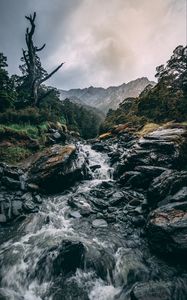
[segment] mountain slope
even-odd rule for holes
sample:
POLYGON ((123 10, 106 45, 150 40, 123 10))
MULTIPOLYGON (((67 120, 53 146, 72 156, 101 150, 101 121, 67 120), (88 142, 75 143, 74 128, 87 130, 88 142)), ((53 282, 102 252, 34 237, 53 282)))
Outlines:
POLYGON ((146 77, 142 77, 127 83, 123 83, 122 85, 105 88, 90 86, 92 87, 81 89, 72 89, 68 91, 60 90, 60 96, 61 100, 65 100, 67 98, 71 100, 72 98, 78 102, 82 102, 87 105, 92 106, 99 109, 105 113, 111 108, 115 110, 123 100, 128 97, 136 97, 144 90, 146 86, 150 84, 155 85, 155 82, 149 81, 146 77))
POLYGON ((144 90, 137 98, 129 97, 122 102, 116 110, 110 110, 101 126, 101 132, 105 132, 111 129, 114 125, 128 123, 129 126, 136 127, 142 126, 146 123, 157 123, 159 124, 171 121, 180 122, 187 122, 187 74, 186 70, 187 52, 187 48, 180 45, 174 50, 172 55, 165 65, 162 65, 156 68, 157 74, 155 75, 158 79, 158 83, 153 87, 149 85, 144 90))

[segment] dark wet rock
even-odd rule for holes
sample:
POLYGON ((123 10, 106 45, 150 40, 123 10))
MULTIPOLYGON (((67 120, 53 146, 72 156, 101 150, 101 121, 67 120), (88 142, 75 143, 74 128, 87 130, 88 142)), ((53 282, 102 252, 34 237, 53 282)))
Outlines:
POLYGON ((92 246, 88 245, 87 244, 87 249, 85 255, 84 268, 87 270, 94 270, 97 275, 98 276, 104 280, 108 280, 110 275, 110 279, 111 281, 113 278, 112 272, 114 268, 115 263, 113 255, 108 251, 106 249, 100 248, 96 248, 93 244, 92 246))
POLYGON ((59 246, 55 246, 47 250, 39 260, 36 267, 35 273, 31 276, 36 275, 39 280, 48 279, 48 280, 52 277, 62 276, 66 276, 69 274, 75 273, 78 267, 79 268, 83 266, 84 259, 85 253, 85 247, 80 241, 63 240, 61 244, 59 246))
POLYGON ((93 205, 95 207, 102 210, 107 208, 108 207, 108 203, 105 201, 99 198, 92 198, 94 197, 90 198, 90 201, 93 205))
POLYGON ((143 216, 141 215, 137 216, 132 218, 132 222, 135 226, 140 227, 144 226, 146 222, 143 216))
POLYGON ((118 182, 120 183, 120 185, 132 187, 138 187, 136 188, 143 187, 146 185, 145 182, 145 176, 141 173, 137 171, 127 171, 129 172, 125 172, 120 178, 118 182))
POLYGON ((27 212, 37 212, 39 208, 36 204, 33 197, 31 193, 27 192, 29 193, 27 193, 22 196, 23 206, 24 210, 27 212))
POLYGON ((111 197, 109 199, 109 205, 112 206, 116 206, 123 203, 125 198, 124 199, 124 194, 122 192, 116 191, 118 192, 113 193, 111 197))
POLYGON ((110 157, 110 161, 111 165, 112 165, 120 161, 120 156, 121 156, 123 152, 123 148, 121 149, 119 149, 116 151, 109 152, 108 155, 110 157))
POLYGON ((11 190, 17 190, 21 189, 21 182, 17 180, 15 180, 9 177, 3 177, 2 179, 2 183, 8 188, 11 190))
POLYGON ((138 206, 141 202, 142 203, 145 201, 145 197, 142 193, 134 191, 135 190, 123 190, 124 200, 125 203, 127 204, 131 202, 132 204, 134 200, 135 201, 134 204, 135 202, 138 206))
POLYGON ((33 197, 31 193, 30 192, 26 192, 28 193, 23 194, 21 198, 23 202, 29 201, 33 201, 33 197))
POLYGON ((128 245, 131 247, 127 248, 120 248, 117 253, 117 257, 120 262, 118 266, 118 272, 117 276, 118 282, 120 282, 124 284, 125 287, 128 284, 133 284, 138 281, 142 280, 146 280, 148 277, 148 269, 144 263, 143 256, 141 251, 137 249, 133 249, 132 245, 128 245))
POLYGON ((139 199, 135 199, 131 200, 128 204, 128 205, 137 207, 138 206, 141 204, 141 200, 139 199))
POLYGON ((147 232, 149 241, 152 249, 156 252, 165 255, 169 255, 176 258, 176 260, 181 260, 184 265, 183 257, 185 257, 187 252, 187 202, 182 202, 180 203, 172 203, 161 207, 155 210, 150 214, 147 226, 147 232))
POLYGON ((104 152, 108 150, 106 145, 103 143, 98 143, 100 142, 96 143, 92 145, 92 149, 97 151, 104 152))
POLYGON ((62 146, 58 145, 54 145, 53 147, 49 148, 42 153, 40 157, 34 164, 31 168, 29 172, 29 183, 33 183, 38 185, 46 192, 54 192, 61 191, 68 187, 72 185, 77 181, 83 179, 86 174, 86 167, 85 156, 82 154, 76 155, 76 147, 73 145, 62 146))
POLYGON ((182 188, 177 192, 177 193, 168 197, 169 202, 180 202, 187 201, 187 186, 186 186, 182 188))
POLYGON ((103 219, 96 219, 92 221, 92 224, 93 228, 106 228, 108 226, 107 222, 103 219))
POLYGON ((140 172, 147 175, 147 176, 151 176, 152 178, 156 177, 160 175, 165 171, 167 170, 166 168, 154 166, 138 166, 134 169, 137 170, 139 172, 140 172))
POLYGON ((15 167, 15 168, 8 167, 4 169, 4 176, 10 177, 11 178, 15 180, 18 180, 19 181, 21 175, 23 175, 23 171, 22 170, 15 167))
POLYGON ((0 214, 0 223, 6 223, 7 219, 5 215, 4 214, 0 214))
POLYGON ((156 206, 158 202, 162 200, 166 197, 171 196, 171 199, 176 194, 182 189, 187 186, 187 172, 183 171, 180 171, 168 170, 164 172, 161 175, 154 179, 148 191, 148 201, 150 205, 156 206))
POLYGON ((35 194, 37 195, 33 195, 33 198, 34 202, 38 204, 42 204, 42 200, 43 201, 41 197, 42 196, 35 194))
POLYGON ((90 166, 90 168, 93 173, 96 169, 100 169, 101 167, 101 165, 94 165, 90 166))
POLYGON ((81 206, 80 213, 82 216, 87 217, 91 214, 93 213, 93 211, 90 206, 83 206, 82 208, 81 206))
MULTIPOLYGON (((139 139, 132 147, 124 151, 124 154, 120 157, 120 162, 117 166, 114 173, 116 179, 125 173, 123 172, 138 170, 136 171, 140 171, 139 166, 145 166, 147 167, 152 166, 163 168, 171 168, 182 169, 187 163, 187 139, 186 130, 181 128, 168 129, 160 128, 160 129, 139 139)), ((154 174, 149 172, 149 176, 155 176, 154 174)), ((144 172, 140 172, 145 174, 145 169, 144 172)), ((156 170, 159 172, 162 170, 156 170)))
POLYGON ((31 213, 38 212, 39 208, 35 203, 30 201, 26 201, 23 205, 24 210, 27 212, 31 213))
POLYGON ((22 201, 18 200, 14 201, 12 201, 12 212, 13 216, 19 216, 22 212, 22 203, 23 205, 22 201))
POLYGON ((61 272, 67 273, 76 271, 76 269, 82 266, 85 252, 85 248, 83 244, 81 242, 77 241, 70 241, 67 240, 63 241, 58 249, 59 254, 56 256, 53 262, 53 268, 54 274, 58 276, 61 272))
POLYGON ((119 182, 122 185, 128 186, 132 188, 140 188, 147 189, 151 183, 154 178, 158 176, 162 173, 168 169, 160 167, 152 166, 138 166, 136 167, 135 167, 134 171, 128 171, 126 172, 120 177, 119 182))
POLYGON ((181 278, 175 278, 170 281, 165 281, 161 280, 155 281, 150 281, 143 283, 139 283, 134 286, 130 295, 131 296, 130 300, 186 300, 187 290, 186 280, 181 278))

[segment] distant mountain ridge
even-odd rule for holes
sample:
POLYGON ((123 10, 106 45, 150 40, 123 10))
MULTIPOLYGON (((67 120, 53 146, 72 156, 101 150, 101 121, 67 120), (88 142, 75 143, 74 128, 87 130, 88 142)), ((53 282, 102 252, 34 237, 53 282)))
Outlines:
POLYGON ((118 86, 111 86, 107 88, 97 87, 90 86, 90 87, 82 89, 71 89, 67 91, 63 90, 59 90, 60 92, 60 98, 62 101, 68 98, 73 102, 85 104, 96 108, 100 110, 105 113, 107 113, 108 109, 116 109, 123 100, 128 97, 137 97, 144 90, 147 85, 151 84, 154 86, 156 83, 153 81, 149 81, 147 77, 143 77, 118 86))

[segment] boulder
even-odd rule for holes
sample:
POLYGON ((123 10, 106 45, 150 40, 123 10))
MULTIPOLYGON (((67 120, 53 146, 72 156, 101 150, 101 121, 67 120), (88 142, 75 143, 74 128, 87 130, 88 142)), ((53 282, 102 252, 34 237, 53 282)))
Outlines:
POLYGON ((174 203, 168 204, 157 209, 152 212, 149 217, 147 225, 147 233, 150 245, 153 250, 158 253, 164 255, 174 257, 178 260, 182 260, 183 264, 185 263, 182 259, 186 256, 187 250, 187 202, 182 202, 180 203, 174 203))
POLYGON ((187 172, 185 171, 180 171, 168 170, 164 172, 159 176, 155 178, 149 188, 148 193, 148 203, 152 206, 156 207, 158 203, 167 197, 169 203, 169 197, 172 199, 177 201, 185 199, 185 191, 184 189, 181 195, 180 195, 176 193, 180 193, 180 190, 187 186, 187 172))
POLYGON ((155 281, 151 280, 151 281, 141 283, 137 283, 133 288, 130 294, 131 298, 129 299, 134 300, 186 300, 187 290, 186 279, 184 278, 177 277, 175 278, 174 278, 170 281, 165 281, 161 280, 155 281))
POLYGON ((38 262, 35 270, 35 274, 31 274, 38 277, 37 278, 42 281, 45 279, 48 280, 52 277, 62 276, 66 276, 75 272, 77 268, 83 267, 84 258, 85 254, 85 247, 81 242, 77 241, 67 240, 63 240, 59 246, 55 246, 45 251, 41 257, 38 262))
POLYGON ((131 300, 161 300, 159 299, 165 300, 169 300, 173 299, 172 296, 172 286, 171 282, 164 282, 160 281, 156 282, 151 281, 147 283, 140 283, 136 284, 131 293, 131 300))
POLYGON ((96 143, 94 143, 91 148, 94 150, 102 152, 106 151, 107 149, 106 145, 102 143, 98 142, 96 143))
POLYGON ((118 178, 126 172, 129 171, 141 171, 146 177, 150 176, 154 176, 160 173, 161 174, 163 170, 160 168, 173 169, 184 169, 187 164, 187 134, 185 128, 168 128, 160 127, 159 129, 142 137, 129 148, 124 150, 124 154, 120 157, 120 161, 116 167, 114 174, 115 174, 115 178, 118 178), (151 166, 152 170, 145 169, 147 167, 151 166), (152 169, 156 167, 159 169, 152 169))
POLYGON ((2 182, 8 189, 13 190, 17 190, 21 189, 21 182, 17 180, 15 180, 9 177, 3 177, 2 180, 2 182))
POLYGON ((86 174, 86 163, 85 156, 80 152, 77 156, 76 151, 76 147, 73 145, 62 146, 60 145, 54 145, 43 152, 40 156, 35 162, 29 171, 28 178, 29 183, 36 184, 45 192, 57 192, 62 191, 66 188, 71 186, 77 181, 83 179, 86 174))

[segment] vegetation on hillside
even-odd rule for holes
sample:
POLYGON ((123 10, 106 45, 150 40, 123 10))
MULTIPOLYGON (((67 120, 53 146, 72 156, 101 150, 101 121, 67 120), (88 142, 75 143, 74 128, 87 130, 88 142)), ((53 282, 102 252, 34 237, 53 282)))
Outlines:
POLYGON ((128 123, 130 126, 139 127, 149 122, 162 123, 170 121, 183 122, 187 120, 187 71, 186 67, 187 57, 187 47, 179 46, 173 51, 173 54, 166 64, 166 66, 162 65, 156 68, 158 81, 157 85, 153 87, 150 85, 145 88, 138 98, 127 98, 122 102, 117 110, 109 110, 106 118, 100 129, 101 133, 107 131, 115 125, 122 123, 128 123))
POLYGON ((64 119, 66 122, 67 126, 70 130, 77 131, 81 134, 80 135, 86 139, 89 139, 97 136, 99 129, 99 127, 103 118, 102 114, 97 113, 96 114, 94 109, 89 108, 86 106, 82 106, 78 104, 74 103, 73 103, 69 100, 67 99, 62 102, 62 108, 64 119))
POLYGON ((61 68, 63 64, 61 64, 49 73, 43 68, 38 54, 44 49, 45 44, 40 48, 36 46, 33 41, 33 37, 35 32, 35 23, 36 13, 25 18, 29 21, 30 27, 27 28, 25 36, 26 42, 26 49, 21 50, 23 54, 21 61, 20 69, 22 73, 21 76, 15 75, 9 76, 7 69, 8 65, 6 56, 0 52, 0 153, 1 161, 16 162, 28 156, 32 153, 48 145, 48 138, 49 132, 56 128, 57 123, 63 126, 67 126, 69 130, 77 131, 83 138, 92 138, 96 136, 98 132, 98 128, 101 121, 101 116, 93 109, 72 103, 68 100, 62 103, 60 100, 58 90, 52 87, 43 84, 48 79, 61 68))

